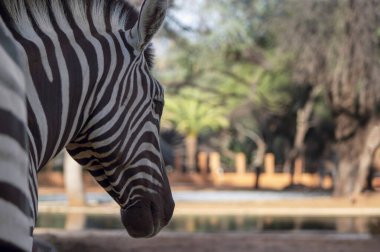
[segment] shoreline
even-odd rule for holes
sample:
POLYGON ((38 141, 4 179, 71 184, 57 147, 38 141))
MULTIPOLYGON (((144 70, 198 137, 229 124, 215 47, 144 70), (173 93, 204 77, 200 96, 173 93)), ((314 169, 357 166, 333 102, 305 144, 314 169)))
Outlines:
MULTIPOLYGON (((200 201, 177 201, 174 214, 175 216, 186 215, 237 215, 260 216, 287 216, 292 217, 296 216, 315 217, 330 217, 349 216, 364 216, 369 217, 373 216, 380 217, 380 193, 372 193, 360 196, 354 205, 348 198, 337 198, 326 196, 306 198, 268 200, 232 201, 212 201, 206 202, 202 200, 200 201)), ((95 214, 119 214, 119 207, 115 202, 100 203, 90 203, 84 206, 72 207, 67 206, 64 201, 53 202, 49 201, 39 202, 39 213, 72 213, 95 214)))
MULTIPOLYGON (((195 204, 183 206, 177 204, 174 214, 176 216, 199 216, 197 215, 206 216, 215 215, 219 216, 228 215, 237 215, 252 216, 295 217, 299 216, 306 217, 357 217, 355 216, 364 217, 380 217, 380 208, 359 207, 351 208, 346 207, 311 208, 281 207, 282 208, 264 207, 259 207, 251 206, 248 204, 243 207, 234 206, 236 207, 227 206, 229 204, 215 206, 211 204, 207 205, 203 204, 195 204)), ((121 212, 118 206, 96 206, 74 207, 70 207, 62 205, 39 205, 39 213, 47 214, 52 213, 65 214, 69 214, 73 213, 91 215, 117 215, 121 212)))

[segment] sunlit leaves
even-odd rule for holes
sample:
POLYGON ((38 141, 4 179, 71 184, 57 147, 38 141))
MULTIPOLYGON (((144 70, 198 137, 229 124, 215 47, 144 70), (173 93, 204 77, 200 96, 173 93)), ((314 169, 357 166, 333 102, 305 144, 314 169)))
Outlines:
POLYGON ((198 90, 190 89, 183 89, 178 95, 169 95, 166 97, 165 112, 163 118, 163 125, 167 127, 173 127, 181 133, 188 136, 197 136, 202 132, 206 130, 216 130, 228 126, 228 122, 226 118, 227 114, 225 109, 215 102, 212 94, 207 93, 203 93, 198 90))

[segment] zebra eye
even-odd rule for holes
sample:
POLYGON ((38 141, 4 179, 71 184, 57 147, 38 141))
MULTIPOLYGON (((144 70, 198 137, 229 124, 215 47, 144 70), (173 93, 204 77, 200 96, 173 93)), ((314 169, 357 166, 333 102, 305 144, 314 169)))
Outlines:
POLYGON ((161 118, 163 111, 164 103, 160 100, 155 100, 157 99, 153 100, 153 108, 156 114, 158 114, 161 118))

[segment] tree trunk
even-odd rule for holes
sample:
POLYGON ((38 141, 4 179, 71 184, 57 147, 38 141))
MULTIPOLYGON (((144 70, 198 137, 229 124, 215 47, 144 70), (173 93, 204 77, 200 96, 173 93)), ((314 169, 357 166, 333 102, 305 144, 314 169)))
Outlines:
POLYGON ((314 104, 314 100, 317 95, 320 89, 314 86, 311 92, 308 99, 303 107, 298 109, 297 114, 297 120, 296 133, 294 141, 293 147, 290 151, 288 156, 285 162, 285 171, 290 172, 294 171, 291 168, 295 161, 299 157, 303 157, 304 147, 304 143, 306 134, 310 127, 310 123, 309 123, 313 110, 314 104))
POLYGON ((350 156, 349 154, 342 157, 340 158, 338 166, 338 170, 335 183, 334 191, 334 195, 339 197, 343 196, 348 195, 353 191, 353 187, 356 167, 358 166, 359 160, 358 156, 350 156))
POLYGON ((65 187, 68 200, 68 206, 81 206, 85 205, 85 196, 84 191, 82 171, 82 167, 65 151, 64 156, 64 161, 63 165, 64 171, 64 175, 65 187))
POLYGON ((188 172, 195 172, 196 170, 196 161, 197 143, 197 136, 193 135, 188 135, 185 140, 186 148, 186 168, 188 172))
POLYGON ((360 158, 357 177, 353 185, 353 190, 352 197, 354 201, 365 186, 365 184, 371 168, 376 149, 380 146, 380 125, 377 123, 372 123, 368 128, 368 134, 366 138, 365 144, 361 153, 360 158))
POLYGON ((267 147, 265 142, 259 137, 256 142, 257 146, 257 150, 256 155, 253 161, 253 164, 254 170, 256 174, 256 179, 254 187, 255 189, 259 189, 259 182, 261 173, 264 172, 264 163, 266 151, 267 147))
POLYGON ((366 178, 370 169, 374 152, 380 144, 380 126, 376 122, 371 122, 355 131, 354 135, 349 140, 341 141, 338 145, 339 160, 338 171, 334 195, 339 196, 351 196, 354 200, 360 193, 365 186, 366 178))
POLYGON ((234 126, 237 127, 235 128, 245 136, 252 140, 256 144, 257 148, 256 154, 252 163, 253 165, 254 170, 256 174, 256 179, 254 187, 256 189, 260 188, 259 187, 259 181, 260 175, 264 170, 264 163, 267 146, 263 138, 252 130, 245 129, 242 125, 238 124, 234 126))

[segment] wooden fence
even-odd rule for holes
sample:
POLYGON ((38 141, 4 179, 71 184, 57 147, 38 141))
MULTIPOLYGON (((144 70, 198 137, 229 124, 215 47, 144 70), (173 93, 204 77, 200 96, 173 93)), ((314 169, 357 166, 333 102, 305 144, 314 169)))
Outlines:
POLYGON ((246 156, 242 153, 237 153, 235 156, 233 172, 226 172, 222 169, 220 153, 215 152, 209 153, 201 152, 198 156, 198 162, 199 172, 195 173, 183 173, 181 170, 181 165, 178 161, 173 173, 169 174, 169 179, 174 183, 192 183, 201 186, 205 186, 207 185, 217 187, 240 188, 253 188, 257 182, 260 189, 268 189, 281 190, 291 185, 293 180, 293 185, 301 185, 312 188, 321 187, 325 189, 329 189, 333 186, 333 182, 331 176, 320 177, 319 173, 314 173, 312 174, 303 172, 303 161, 300 159, 296 160, 293 174, 287 172, 275 173, 275 158, 273 154, 266 154, 265 158, 264 169, 259 175, 252 171, 247 171, 247 167, 246 156))

